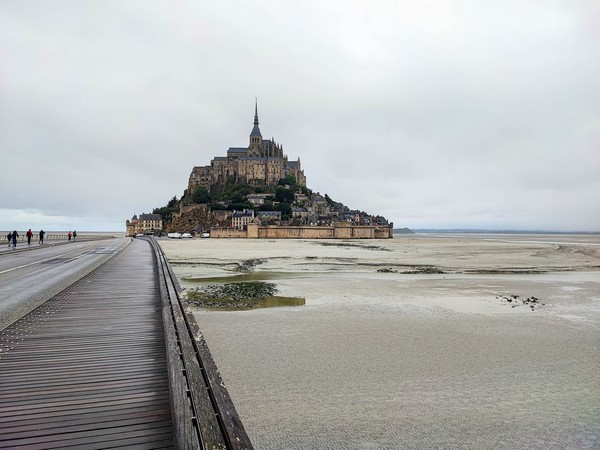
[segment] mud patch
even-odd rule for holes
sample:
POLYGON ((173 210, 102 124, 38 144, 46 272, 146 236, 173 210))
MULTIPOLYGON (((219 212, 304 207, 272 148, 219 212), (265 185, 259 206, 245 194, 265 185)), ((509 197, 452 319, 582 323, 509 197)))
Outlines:
POLYGON ((508 296, 502 295, 496 296, 496 300, 499 300, 501 304, 509 305, 513 308, 520 307, 527 307, 533 311, 541 306, 545 306, 547 304, 535 296, 526 297, 526 298, 513 294, 508 296))
POLYGON ((352 248, 357 249, 355 248, 377 251, 384 251, 389 252, 393 251, 392 249, 385 247, 372 245, 368 245, 358 244, 346 242, 315 242, 314 244, 316 245, 332 247, 345 247, 352 248))

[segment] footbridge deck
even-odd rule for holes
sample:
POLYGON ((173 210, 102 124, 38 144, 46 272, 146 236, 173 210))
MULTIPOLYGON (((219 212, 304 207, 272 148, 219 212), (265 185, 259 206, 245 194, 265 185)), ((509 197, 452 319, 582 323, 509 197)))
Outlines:
POLYGON ((137 239, 103 265, 0 332, 0 448, 48 449, 53 448, 111 448, 252 449, 251 444, 189 308, 179 297, 179 287, 163 254, 154 240, 137 239))

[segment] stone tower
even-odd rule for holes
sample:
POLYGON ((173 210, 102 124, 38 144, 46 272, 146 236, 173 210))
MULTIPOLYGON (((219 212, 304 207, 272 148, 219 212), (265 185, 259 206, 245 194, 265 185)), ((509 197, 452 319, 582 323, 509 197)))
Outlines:
POLYGON ((255 108, 254 125, 250 135, 250 143, 248 151, 248 157, 258 157, 262 156, 262 136, 259 127, 259 122, 257 110, 257 99, 255 103, 255 108))

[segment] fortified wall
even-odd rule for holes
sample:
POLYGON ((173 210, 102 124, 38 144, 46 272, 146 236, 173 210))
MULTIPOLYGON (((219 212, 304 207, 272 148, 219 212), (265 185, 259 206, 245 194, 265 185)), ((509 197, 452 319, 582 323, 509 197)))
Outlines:
POLYGON ((393 238, 393 224, 384 226, 378 225, 353 225, 345 223, 334 224, 334 226, 261 226, 255 223, 249 223, 246 230, 229 227, 213 227, 210 234, 211 238, 239 238, 262 239, 386 239, 393 238))

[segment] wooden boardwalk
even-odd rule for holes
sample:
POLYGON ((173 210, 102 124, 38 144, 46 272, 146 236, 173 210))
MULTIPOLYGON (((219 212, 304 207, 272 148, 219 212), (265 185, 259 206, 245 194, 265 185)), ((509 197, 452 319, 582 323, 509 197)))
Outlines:
POLYGON ((203 340, 191 332, 187 338, 177 327, 177 322, 189 322, 189 312, 184 303, 175 314, 172 307, 179 305, 177 284, 165 284, 165 279, 173 276, 156 243, 134 239, 126 249, 99 268, 4 330, 0 334, 0 448, 48 449, 55 448, 252 448, 224 387, 215 397, 210 383, 222 383, 214 366, 203 369, 201 360, 197 369, 182 356, 181 346, 192 348, 193 356, 206 351, 204 364, 214 365, 203 340), (235 430, 227 429, 233 423, 235 430))

